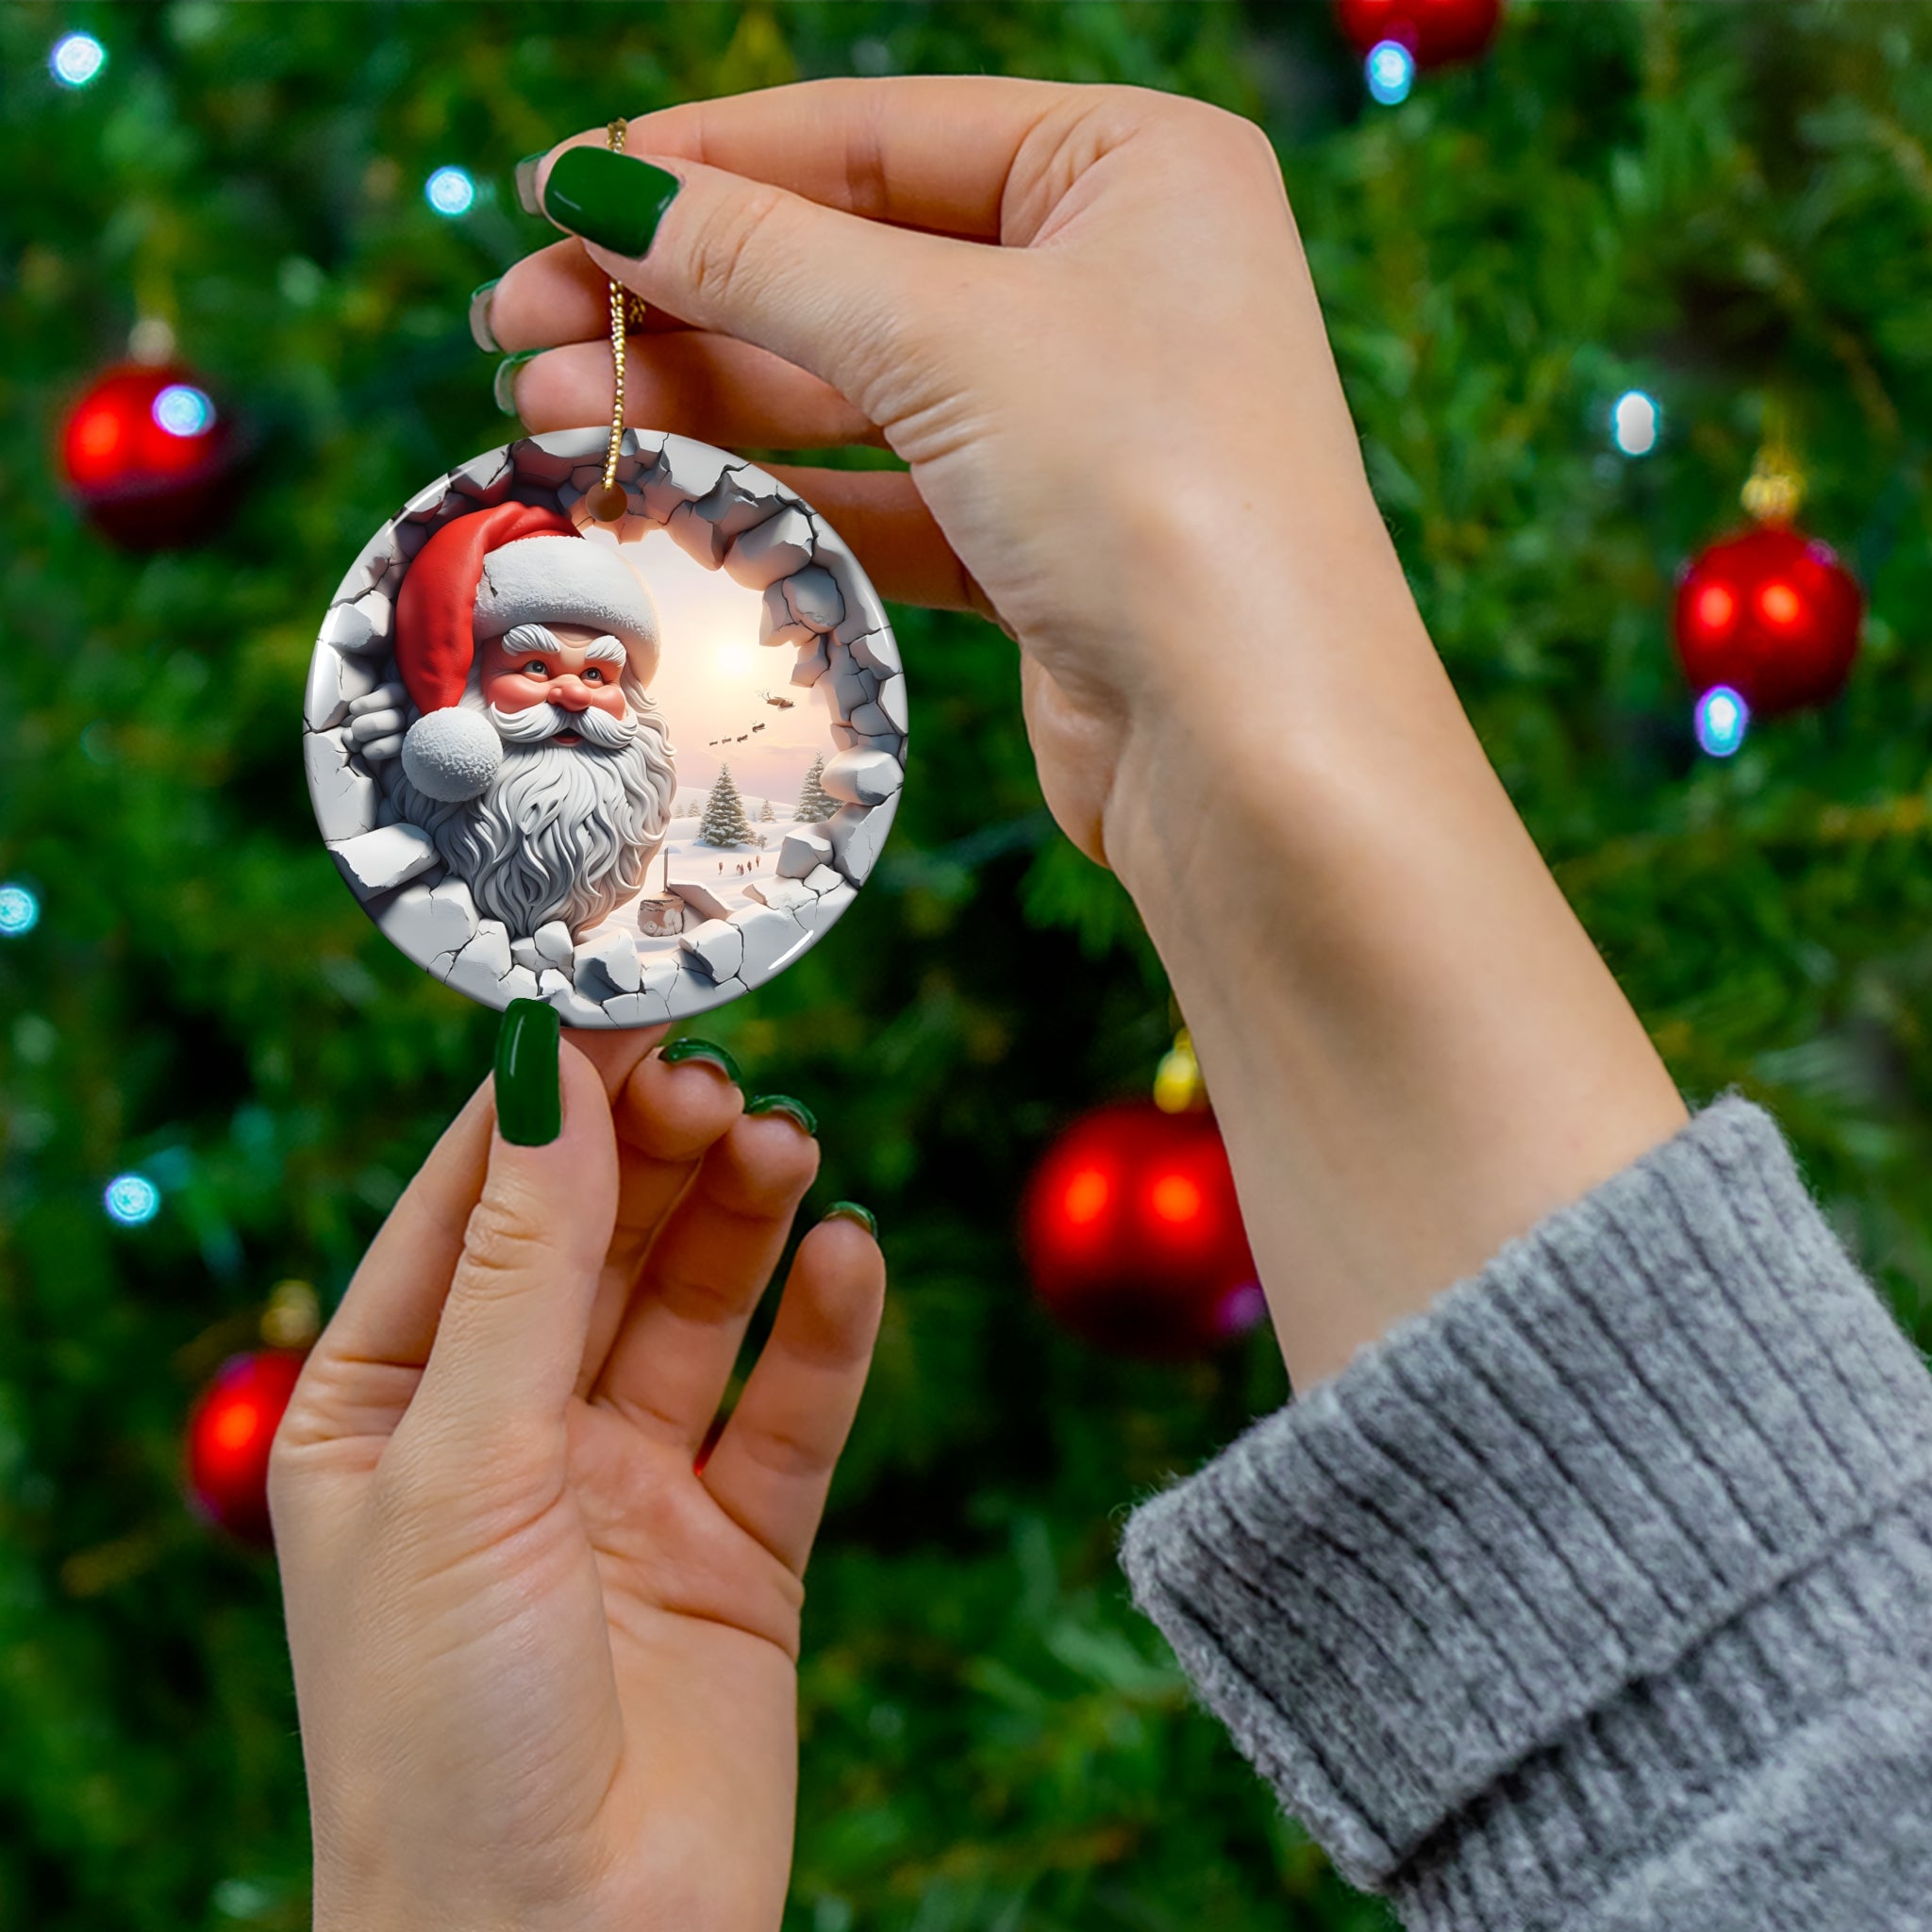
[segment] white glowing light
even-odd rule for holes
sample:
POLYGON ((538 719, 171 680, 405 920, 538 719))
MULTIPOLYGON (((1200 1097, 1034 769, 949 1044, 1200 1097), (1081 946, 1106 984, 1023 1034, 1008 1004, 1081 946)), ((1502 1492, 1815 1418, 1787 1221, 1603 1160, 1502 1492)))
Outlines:
POLYGON ((198 388, 184 384, 171 384, 160 391, 153 403, 151 412, 154 422, 165 432, 175 437, 188 438, 202 434, 213 425, 216 412, 211 399, 198 388))
POLYGON ((141 1226, 151 1221, 158 1211, 161 1202, 160 1191, 154 1182, 141 1174, 129 1173, 118 1175, 109 1183, 104 1193, 104 1206, 110 1219, 125 1226, 141 1226))
POLYGON ((38 923, 41 909, 38 898, 30 889, 16 883, 0 884, 0 937, 16 938, 30 932, 38 923))
POLYGON ((96 78, 106 64, 106 50, 98 40, 85 32, 75 32, 62 37, 52 49, 48 63, 51 74, 59 84, 70 89, 81 89, 96 78))
POLYGON ((438 169, 429 176, 425 189, 425 198, 436 212, 447 218, 459 217, 469 211, 476 198, 475 186, 470 175, 459 167, 446 166, 438 169))
POLYGON ((1698 698, 1693 720, 1698 744, 1707 755, 1717 758, 1729 758, 1742 745, 1750 721, 1749 708, 1741 694, 1730 687, 1718 684, 1698 698))
POLYGON ((713 653, 713 665, 719 675, 729 678, 742 678, 751 675, 756 665, 756 647, 739 643, 724 643, 715 647, 713 653))
POLYGON ((1618 398, 1611 410, 1611 437, 1616 446, 1624 456, 1639 457, 1651 453, 1657 442, 1660 431, 1660 409, 1654 399, 1641 391, 1631 390, 1618 398))
POLYGON ((1397 105, 1407 99, 1412 88, 1416 71, 1415 59, 1409 49, 1398 41, 1387 40, 1375 44, 1365 59, 1365 78, 1369 92, 1377 103, 1388 106, 1397 105))

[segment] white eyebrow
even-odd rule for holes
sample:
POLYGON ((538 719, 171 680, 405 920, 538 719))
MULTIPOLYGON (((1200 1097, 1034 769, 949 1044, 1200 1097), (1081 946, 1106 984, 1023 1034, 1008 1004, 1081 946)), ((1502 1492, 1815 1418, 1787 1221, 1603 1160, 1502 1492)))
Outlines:
POLYGON ((607 635, 597 638, 583 647, 587 660, 601 660, 613 662, 621 666, 627 664, 627 654, 622 642, 615 636, 607 635))
POLYGON ((545 627, 535 624, 523 624, 513 627, 504 635, 503 643, 512 654, 534 653, 548 656, 561 656, 562 644, 545 627))

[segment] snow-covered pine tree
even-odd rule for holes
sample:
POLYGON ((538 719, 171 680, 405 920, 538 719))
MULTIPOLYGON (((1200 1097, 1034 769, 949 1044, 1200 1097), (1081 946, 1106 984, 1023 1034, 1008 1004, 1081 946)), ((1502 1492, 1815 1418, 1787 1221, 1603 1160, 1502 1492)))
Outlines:
POLYGON ((758 824, 775 823, 776 815, 770 798, 765 798, 757 816, 758 824))
POLYGON ((840 808, 840 802, 824 791, 821 782, 824 762, 824 756, 815 757, 802 783, 795 817, 800 823, 817 823, 831 819, 840 808))
POLYGON ((728 767, 724 765, 709 792, 697 836, 700 841, 715 847, 735 847, 749 843, 753 837, 753 831, 728 767))

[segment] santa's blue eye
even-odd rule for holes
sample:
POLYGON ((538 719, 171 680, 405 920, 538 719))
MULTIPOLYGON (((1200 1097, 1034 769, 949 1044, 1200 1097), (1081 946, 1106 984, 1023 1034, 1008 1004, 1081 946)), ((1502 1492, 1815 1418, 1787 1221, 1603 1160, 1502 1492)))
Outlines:
POLYGON ((589 682, 600 683, 606 681, 606 674, 595 665, 589 665, 581 675, 584 681, 589 682))
POLYGON ((522 667, 525 675, 538 676, 547 675, 547 665, 542 658, 532 658, 522 667))

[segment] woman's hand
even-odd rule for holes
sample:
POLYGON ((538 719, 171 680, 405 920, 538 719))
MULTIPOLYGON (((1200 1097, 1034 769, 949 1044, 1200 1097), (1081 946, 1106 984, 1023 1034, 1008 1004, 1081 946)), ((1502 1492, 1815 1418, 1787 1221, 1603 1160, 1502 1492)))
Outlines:
POLYGON ((505 1141, 488 1087, 471 1099, 391 1215, 306 1367, 275 1447, 270 1487, 309 1784, 319 1930, 771 1931, 781 1916, 791 1853, 796 1761, 794 1670, 806 1564, 834 1463, 856 1410, 882 1304, 884 1267, 868 1227, 837 1210, 801 1243, 767 1344, 708 1459, 699 1462, 748 1321, 819 1164, 808 1118, 791 1103, 747 1111, 722 1056, 666 1061, 638 1034, 561 1046, 540 1008, 514 1080, 537 1076, 536 1133, 560 1071, 562 1130, 541 1146, 505 1141))
POLYGON ((911 77, 884 83, 825 82, 676 108, 630 122, 626 158, 586 134, 568 166, 605 178, 549 186, 562 149, 522 175, 533 205, 583 235, 513 266, 488 302, 488 327, 507 349, 552 348, 513 372, 516 410, 533 430, 596 423, 611 407, 606 271, 688 326, 651 334, 632 360, 625 409, 632 420, 721 442, 801 450, 853 441, 889 444, 910 473, 781 470, 854 545, 885 596, 993 614, 1022 645, 1027 719, 1048 803, 1075 842, 1130 872, 1145 798, 1163 790, 1175 705, 1246 708, 1254 691, 1316 673, 1339 611, 1407 606, 1407 591, 1369 490, 1274 153, 1253 124, 1198 102, 1137 90, 911 77), (678 184, 646 253, 638 247, 654 175, 636 157, 660 161, 678 184), (1244 573, 1266 581, 1267 598, 1233 625, 1244 573))
POLYGON ((516 264, 483 300, 479 333, 539 355, 514 372, 514 405, 534 429, 599 422, 610 407, 607 274, 679 323, 635 342, 626 401, 636 421, 728 443, 796 448, 873 440, 907 458, 908 473, 787 472, 845 535, 887 596, 991 611, 1019 641, 1026 718, 1047 802, 1073 840, 1114 868, 1134 896, 1186 1012, 1230 1153, 1250 1240, 1294 1380, 1312 1381, 1530 1226, 1676 1130, 1685 1108, 1638 1021, 1516 818, 1440 666, 1372 497, 1274 155, 1256 127, 1201 104, 1141 92, 982 78, 824 82, 677 108, 631 122, 625 157, 589 133, 518 170, 530 201, 577 236, 516 264))

